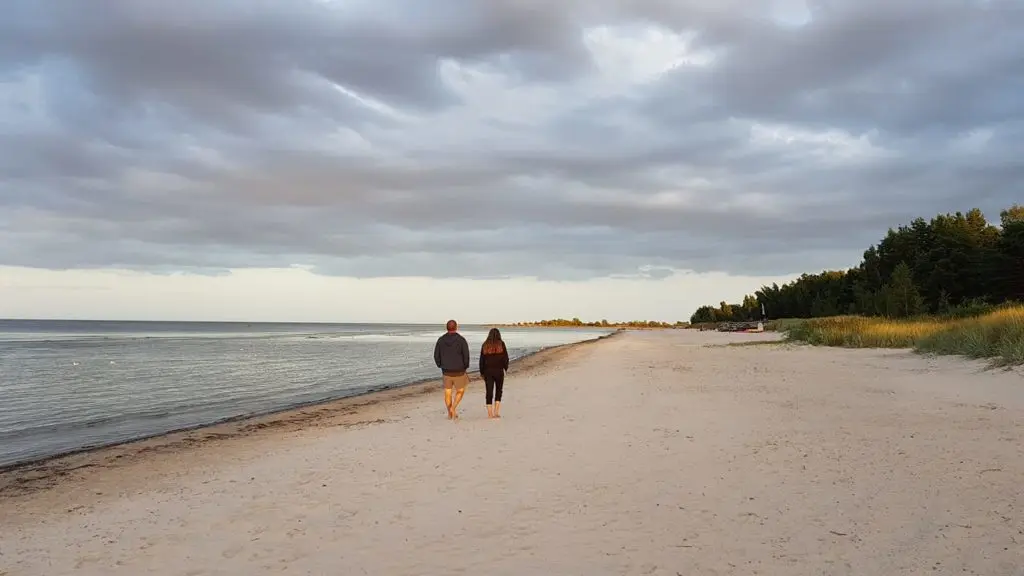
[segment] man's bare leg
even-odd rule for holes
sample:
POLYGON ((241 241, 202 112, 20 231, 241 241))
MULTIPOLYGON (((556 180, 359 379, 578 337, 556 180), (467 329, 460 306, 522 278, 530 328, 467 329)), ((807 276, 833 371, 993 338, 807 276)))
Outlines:
POLYGON ((500 418, 500 401, 496 401, 494 402, 493 411, 493 417, 496 418, 500 418))
POLYGON ((444 391, 445 403, 447 409, 448 415, 448 419, 453 419, 455 415, 454 410, 452 396, 452 387, 445 387, 444 391))
POLYGON ((454 400, 452 404, 451 411, 453 418, 457 419, 458 417, 457 408, 463 397, 465 392, 465 388, 461 388, 456 390, 455 396, 454 400))

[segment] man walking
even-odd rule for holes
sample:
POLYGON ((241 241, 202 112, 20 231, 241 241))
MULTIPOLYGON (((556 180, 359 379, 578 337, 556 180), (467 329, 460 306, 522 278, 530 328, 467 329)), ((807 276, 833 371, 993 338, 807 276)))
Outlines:
POLYGON ((449 320, 446 325, 446 333, 437 340, 434 351, 434 362, 442 371, 446 406, 448 411, 448 417, 453 420, 458 418, 457 408, 462 399, 469 381, 468 371, 470 364, 470 354, 467 340, 457 332, 458 326, 456 320, 449 320), (455 398, 451 396, 455 388, 455 398))

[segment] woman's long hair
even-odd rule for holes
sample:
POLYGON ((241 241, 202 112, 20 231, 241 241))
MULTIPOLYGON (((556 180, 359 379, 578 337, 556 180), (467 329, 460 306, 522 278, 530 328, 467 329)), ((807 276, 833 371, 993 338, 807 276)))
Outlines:
POLYGON ((482 346, 481 350, 483 354, 500 354, 506 350, 505 344, 502 340, 500 332, 497 328, 492 328, 488 333, 487 337, 482 346))

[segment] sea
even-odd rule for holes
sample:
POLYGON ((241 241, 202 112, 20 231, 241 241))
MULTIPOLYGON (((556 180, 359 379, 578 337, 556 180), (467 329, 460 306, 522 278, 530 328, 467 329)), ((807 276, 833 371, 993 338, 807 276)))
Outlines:
MULTIPOLYGON (((155 322, 0 320, 0 468, 78 451, 140 439, 243 417, 265 414, 419 382, 440 376, 433 362, 433 345, 444 329, 435 325, 155 322)), ((611 333, 610 329, 500 328, 511 357, 516 359, 549 347, 592 339, 611 333)), ((475 358, 489 327, 460 326, 475 358)))

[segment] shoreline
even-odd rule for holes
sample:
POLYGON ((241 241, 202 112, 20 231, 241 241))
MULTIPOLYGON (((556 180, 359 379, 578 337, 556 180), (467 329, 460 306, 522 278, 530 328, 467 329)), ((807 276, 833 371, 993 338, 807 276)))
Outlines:
POLYGON ((0 575, 165 576, 259 574, 361 574, 472 574, 484 567, 497 574, 794 574, 1010 574, 1024 564, 1018 478, 1024 477, 1024 390, 1017 375, 984 371, 980 363, 951 358, 924 358, 902 350, 728 345, 778 337, 689 331, 626 331, 610 341, 576 343, 542 352, 514 366, 502 421, 485 417, 481 382, 470 385, 459 423, 446 421, 439 385, 419 385, 192 434, 193 445, 161 439, 66 459, 82 468, 19 484, 0 497, 0 575))
MULTIPOLYGON (((67 450, 44 456, 36 457, 14 463, 0 464, 0 477, 9 472, 53 460, 163 437, 168 435, 199 431, 213 427, 256 419, 276 416, 299 410, 326 405, 348 399, 365 397, 373 394, 427 384, 436 381, 441 382, 436 376, 376 385, 366 389, 339 396, 291 404, 270 410, 230 416, 207 422, 139 436, 123 440, 118 440, 67 450)), ((611 336, 617 331, 613 330, 610 334, 586 340, 559 345, 543 347, 518 357, 510 361, 510 369, 514 364, 538 354, 564 346, 569 346, 611 336)))
MULTIPOLYGON (((374 389, 334 399, 293 406, 270 412, 232 417, 214 422, 103 445, 83 448, 17 463, 0 466, 0 498, 24 495, 56 485, 60 480, 78 470, 94 468, 112 468, 153 454, 196 447, 217 441, 226 441, 249 437, 268 431, 295 431, 306 427, 322 425, 325 420, 356 416, 361 408, 441 391, 441 378, 431 378, 390 387, 374 389)), ((619 335, 623 330, 619 329, 598 337, 571 343, 545 347, 510 361, 509 375, 532 371, 548 365, 572 351, 619 335)), ((478 373, 470 371, 470 384, 482 381, 478 373)), ((364 422, 341 423, 347 428, 364 422)))
POLYGON ((682 330, 689 329, 689 327, 677 326, 636 326, 614 325, 605 326, 569 325, 564 326, 556 325, 511 324, 489 324, 488 327, 507 328, 544 329, 579 330, 583 331, 590 330, 636 331, 682 330))

